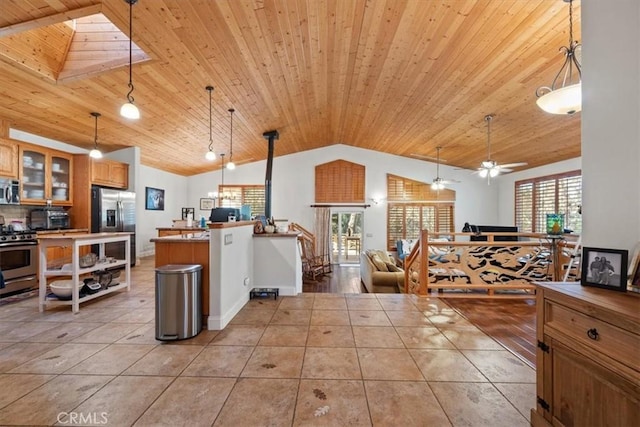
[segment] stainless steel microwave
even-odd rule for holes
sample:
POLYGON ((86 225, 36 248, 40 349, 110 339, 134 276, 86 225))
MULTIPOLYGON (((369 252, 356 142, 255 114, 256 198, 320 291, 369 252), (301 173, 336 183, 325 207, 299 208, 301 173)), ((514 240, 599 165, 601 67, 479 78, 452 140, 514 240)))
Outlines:
POLYGON ((20 204, 20 185, 19 181, 14 179, 0 178, 0 204, 13 204, 17 205, 20 204))

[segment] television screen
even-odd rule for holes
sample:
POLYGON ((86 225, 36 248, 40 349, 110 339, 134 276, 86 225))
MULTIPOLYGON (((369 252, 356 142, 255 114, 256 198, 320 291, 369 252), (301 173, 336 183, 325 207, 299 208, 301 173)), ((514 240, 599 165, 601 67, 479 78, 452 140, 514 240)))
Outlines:
POLYGON ((240 220, 240 210, 236 208, 213 208, 210 215, 209 220, 212 222, 228 222, 230 216, 235 217, 235 220, 238 221, 240 220))

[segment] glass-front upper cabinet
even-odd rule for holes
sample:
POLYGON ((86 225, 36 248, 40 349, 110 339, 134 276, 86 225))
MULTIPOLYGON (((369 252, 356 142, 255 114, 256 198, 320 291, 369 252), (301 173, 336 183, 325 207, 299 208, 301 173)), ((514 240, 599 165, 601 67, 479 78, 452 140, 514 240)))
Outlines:
POLYGON ((20 146, 20 166, 21 198, 21 204, 45 205, 49 200, 54 205, 70 206, 72 202, 71 186, 72 180, 72 155, 49 149, 25 144, 20 146))
POLYGON ((21 199, 22 203, 29 202, 44 203, 46 197, 45 184, 45 180, 48 172, 46 168, 46 152, 42 152, 28 149, 21 147, 20 151, 21 167, 21 178, 22 190, 21 199))
POLYGON ((55 154, 51 156, 52 196, 53 202, 70 202, 71 170, 71 162, 70 158, 66 158, 55 154))

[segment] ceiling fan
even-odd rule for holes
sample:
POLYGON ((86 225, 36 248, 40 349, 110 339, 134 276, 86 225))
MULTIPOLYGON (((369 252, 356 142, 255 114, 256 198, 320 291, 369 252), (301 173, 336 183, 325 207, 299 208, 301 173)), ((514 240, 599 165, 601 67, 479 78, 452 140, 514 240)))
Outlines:
POLYGON ((490 179, 497 176, 501 173, 507 173, 512 172, 512 168, 527 165, 527 162, 521 162, 499 165, 496 161, 491 159, 491 144, 490 140, 491 130, 491 122, 493 118, 493 115, 488 115, 484 118, 487 123, 487 160, 483 161, 477 171, 481 178, 485 178, 486 176, 488 185, 490 184, 490 179))
POLYGON ((440 150, 443 148, 440 146, 436 147, 437 153, 436 162, 437 160, 437 176, 433 181, 431 185, 431 189, 434 190, 439 191, 445 188, 445 185, 454 183, 458 183, 461 181, 453 180, 446 180, 440 177, 439 173, 440 157, 440 150))

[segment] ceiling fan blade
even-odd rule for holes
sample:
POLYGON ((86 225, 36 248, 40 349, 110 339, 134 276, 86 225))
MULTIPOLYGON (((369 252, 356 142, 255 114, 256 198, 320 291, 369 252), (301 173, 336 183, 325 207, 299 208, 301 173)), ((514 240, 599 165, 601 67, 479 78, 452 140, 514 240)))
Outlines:
POLYGON ((499 171, 500 174, 505 173, 510 173, 514 171, 511 169, 501 167, 500 166, 499 171))
MULTIPOLYGON (((428 160, 431 161, 436 162, 439 160, 435 157, 424 155, 417 153, 410 153, 410 156, 416 158, 424 160, 428 160)), ((448 163, 448 161, 444 159, 440 158, 439 161, 442 163, 448 163)))
POLYGON ((508 168, 513 168, 527 165, 529 163, 525 162, 520 162, 516 163, 510 163, 508 164, 498 165, 501 169, 508 168))
POLYGON ((444 184, 452 184, 459 183, 462 181, 451 179, 443 179, 440 181, 444 184))

